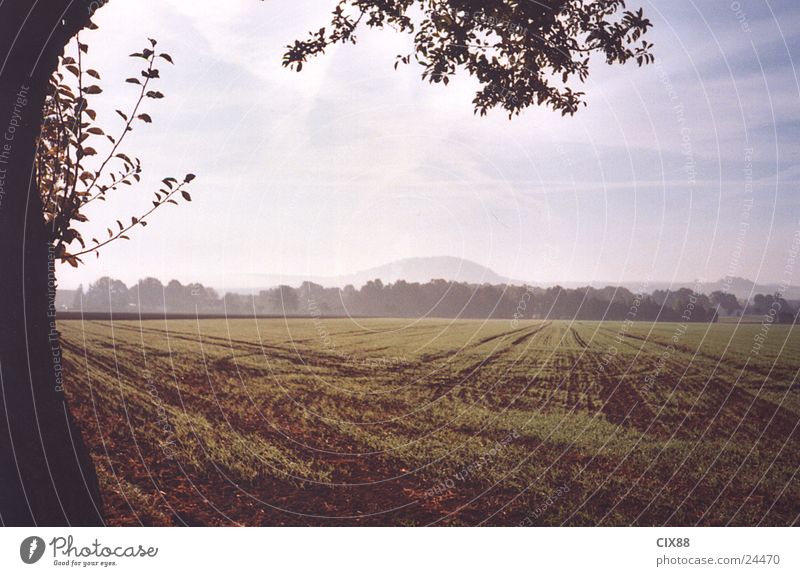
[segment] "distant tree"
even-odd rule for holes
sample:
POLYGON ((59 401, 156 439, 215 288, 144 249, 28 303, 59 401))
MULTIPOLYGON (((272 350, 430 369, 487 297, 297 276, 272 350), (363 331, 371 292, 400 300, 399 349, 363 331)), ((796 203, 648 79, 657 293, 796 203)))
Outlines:
POLYGON ((727 315, 731 315, 743 309, 737 298, 734 294, 728 293, 721 291, 713 291, 709 296, 711 304, 716 307, 723 309, 727 315))
POLYGON ((273 306, 274 299, 270 290, 262 290, 256 295, 255 299, 256 309, 259 314, 268 314, 275 313, 273 306))
POLYGON ((776 295, 774 304, 777 303, 776 310, 776 318, 779 323, 794 323, 796 314, 796 312, 789 302, 783 298, 776 295))
POLYGON ((178 281, 173 278, 164 289, 164 300, 166 311, 171 313, 191 311, 193 307, 190 299, 190 295, 187 289, 178 281))
POLYGON ((366 315, 380 315, 384 305, 382 298, 382 294, 384 286, 380 279, 369 280, 359 291, 359 304, 366 315))
POLYGON ((83 308, 88 311, 108 312, 111 311, 123 311, 129 309, 129 291, 126 285, 122 281, 106 277, 102 277, 90 285, 83 298, 83 308))
POLYGON ((759 314, 765 314, 768 310, 772 304, 773 299, 772 295, 756 294, 753 298, 752 304, 750 308, 752 313, 759 314))
POLYGON ((77 310, 82 309, 83 305, 84 293, 83 286, 81 283, 73 296, 73 300, 71 308, 77 310))
POLYGON ((164 311, 165 299, 164 287, 158 278, 148 277, 138 281, 137 285, 131 288, 130 303, 141 309, 152 311, 164 311))
POLYGON ((745 313, 762 315, 769 321, 781 323, 792 323, 796 322, 797 312, 793 306, 778 293, 774 294, 756 294, 751 301, 746 305, 745 313))
POLYGON ((244 295, 232 293, 226 293, 223 299, 223 310, 226 315, 235 315, 252 313, 252 300, 244 295))
POLYGON ((221 308, 219 295, 213 288, 206 287, 198 283, 190 283, 186 287, 190 301, 190 310, 201 312, 221 312, 221 308))
POLYGON ((299 297, 292 287, 284 285, 280 285, 275 293, 274 298, 273 305, 275 309, 281 312, 293 312, 298 310, 299 304, 299 297))

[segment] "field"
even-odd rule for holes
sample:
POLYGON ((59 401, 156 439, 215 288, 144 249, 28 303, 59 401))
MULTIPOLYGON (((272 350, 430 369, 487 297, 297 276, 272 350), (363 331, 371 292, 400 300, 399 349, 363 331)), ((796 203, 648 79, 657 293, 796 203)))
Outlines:
POLYGON ((117 525, 708 525, 788 525, 800 523, 800 385, 800 339, 792 326, 622 323, 546 321, 319 319, 61 321, 69 397, 98 467, 109 523, 117 525))

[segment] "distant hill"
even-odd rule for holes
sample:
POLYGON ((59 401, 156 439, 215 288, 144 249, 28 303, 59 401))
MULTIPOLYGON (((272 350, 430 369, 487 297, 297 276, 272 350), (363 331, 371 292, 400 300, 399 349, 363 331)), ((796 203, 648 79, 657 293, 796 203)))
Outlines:
POLYGON ((522 285, 526 282, 505 278, 487 267, 470 260, 449 256, 438 256, 434 257, 420 257, 401 259, 383 265, 344 275, 334 276, 312 276, 261 274, 252 274, 228 280, 228 287, 221 288, 221 292, 249 293, 281 284, 293 286, 298 286, 306 280, 327 287, 341 287, 352 285, 358 288, 371 280, 379 279, 384 283, 393 283, 400 279, 410 283, 424 283, 434 279, 441 279, 472 284, 501 284, 510 283, 522 285))
POLYGON ((336 277, 334 285, 348 285, 360 286, 368 281, 379 278, 385 283, 392 283, 401 280, 411 283, 415 282, 424 283, 434 279, 441 279, 472 284, 498 284, 511 283, 510 279, 504 278, 485 266, 469 260, 448 256, 401 259, 381 266, 368 269, 346 276, 336 277))

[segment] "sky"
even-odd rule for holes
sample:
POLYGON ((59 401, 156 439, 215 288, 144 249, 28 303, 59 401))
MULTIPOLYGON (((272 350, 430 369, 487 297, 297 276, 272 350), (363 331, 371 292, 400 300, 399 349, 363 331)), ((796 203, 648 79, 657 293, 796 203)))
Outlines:
POLYGON ((362 31, 357 45, 335 46, 297 72, 280 67, 285 45, 328 23, 334 0, 251 1, 113 0, 94 15, 100 29, 80 35, 90 48, 86 63, 101 72, 104 93, 96 98, 100 124, 113 132, 118 120, 113 111, 131 101, 137 88, 123 80, 137 73, 137 62, 126 55, 142 48, 152 36, 176 63, 162 65, 158 87, 167 97, 146 104, 154 123, 137 127, 124 149, 141 158, 145 172, 141 185, 124 189, 90 211, 82 231, 88 239, 118 218, 125 220, 147 208, 161 177, 194 173, 193 202, 159 210, 126 241, 115 242, 77 270, 62 264, 58 272, 62 288, 73 288, 107 274, 131 284, 144 276, 202 282, 216 287, 245 286, 260 274, 327 276, 342 275, 408 257, 449 255, 475 261, 506 277, 537 283, 567 282, 714 281, 731 274, 765 282, 796 282, 791 241, 800 230, 800 86, 794 60, 800 61, 800 5, 792 1, 695 2, 683 0, 636 1, 654 23, 647 39, 655 44, 656 64, 644 67, 595 64, 584 87, 588 104, 572 118, 538 107, 512 119, 497 109, 484 118, 473 113, 474 80, 462 72, 447 86, 423 83, 419 65, 393 67, 396 55, 410 53, 411 38, 394 30, 362 31))

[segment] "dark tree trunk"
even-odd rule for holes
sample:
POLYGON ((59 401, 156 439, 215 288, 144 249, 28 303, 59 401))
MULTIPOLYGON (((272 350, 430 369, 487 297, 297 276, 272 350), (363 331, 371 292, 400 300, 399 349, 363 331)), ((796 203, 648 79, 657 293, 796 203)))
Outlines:
POLYGON ((90 21, 92 2, 77 0, 39 0, 35 2, 8 0, 0 3, 0 522, 4 525, 101 525, 102 510, 95 469, 66 403, 62 386, 60 348, 56 331, 53 302, 55 283, 53 263, 46 238, 40 198, 33 176, 33 162, 48 81, 67 42, 90 21))

